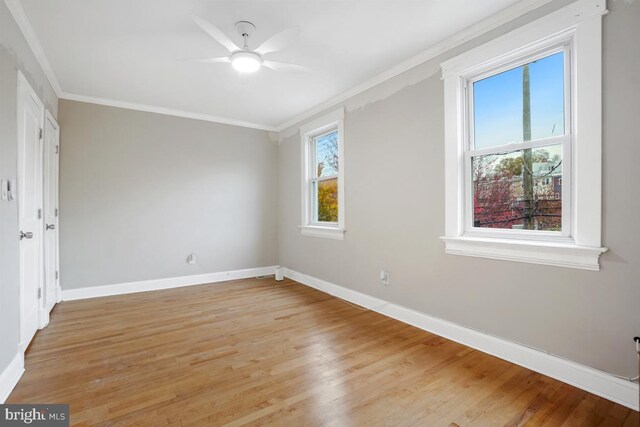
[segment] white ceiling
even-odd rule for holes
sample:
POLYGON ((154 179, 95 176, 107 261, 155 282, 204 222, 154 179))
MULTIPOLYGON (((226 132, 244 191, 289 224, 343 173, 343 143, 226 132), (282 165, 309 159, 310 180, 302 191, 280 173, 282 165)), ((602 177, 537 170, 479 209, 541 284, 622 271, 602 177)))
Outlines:
POLYGON ((273 128, 325 101, 365 81, 458 32, 518 2, 514 0, 296 0, 289 1, 257 0, 213 1, 191 0, 22 0, 21 4, 39 42, 64 93, 158 107, 255 124, 260 127, 273 128), (186 62, 182 58, 225 56, 228 52, 193 23, 190 15, 198 15, 219 27, 238 45, 241 41, 234 28, 235 21, 248 20, 258 26, 252 41, 253 48, 277 32, 297 25, 301 31, 298 42, 285 50, 265 56, 271 59, 302 64, 311 70, 305 74, 263 69, 243 79, 227 64, 209 64, 186 62))

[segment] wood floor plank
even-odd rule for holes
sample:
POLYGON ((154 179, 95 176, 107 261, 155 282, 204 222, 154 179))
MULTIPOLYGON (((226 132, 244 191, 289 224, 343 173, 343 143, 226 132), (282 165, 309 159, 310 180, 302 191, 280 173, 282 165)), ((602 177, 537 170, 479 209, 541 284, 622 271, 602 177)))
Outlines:
POLYGON ((26 371, 7 403, 70 403, 72 424, 80 426, 218 425, 347 426, 428 426, 539 425, 626 426, 637 420, 637 412, 536 373, 351 304, 289 280, 277 283, 270 277, 60 303, 53 311, 49 327, 39 332, 26 355, 26 371))

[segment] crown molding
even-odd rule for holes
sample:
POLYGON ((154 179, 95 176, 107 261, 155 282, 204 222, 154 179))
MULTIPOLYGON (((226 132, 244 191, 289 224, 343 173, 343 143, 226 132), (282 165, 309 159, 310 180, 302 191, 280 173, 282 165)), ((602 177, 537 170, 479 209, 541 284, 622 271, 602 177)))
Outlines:
POLYGON ((58 97, 64 99, 174 116, 276 132, 280 132, 306 119, 388 80, 445 52, 502 25, 552 1, 553 0, 523 0, 456 34, 430 47, 418 54, 394 66, 372 78, 315 106, 308 110, 276 126, 272 126, 216 116, 156 106, 109 99, 65 92, 62 88, 49 62, 30 22, 19 0, 4 0, 14 19, 18 25, 58 97))
POLYGON ((242 127, 275 132, 275 128, 267 125, 249 122, 228 118, 174 109, 169 108, 123 101, 83 95, 65 92, 58 96, 62 99, 126 109, 180 117, 242 127))
POLYGON ((280 132, 333 106, 341 103, 406 71, 419 65, 487 32, 492 30, 546 4, 553 0, 523 0, 475 24, 432 46, 412 57, 392 67, 370 79, 345 91, 286 121, 276 127, 277 131, 280 132))
POLYGON ((36 59, 59 99, 64 99, 115 107, 187 118, 268 131, 276 131, 275 127, 267 125, 205 114, 186 111, 162 107, 96 97, 71 93, 64 91, 57 77, 23 8, 20 0, 3 0, 26 40, 36 59))
POLYGON ((63 91, 61 86, 42 47, 30 22, 27 17, 22 5, 19 0, 4 0, 6 5, 22 33, 53 89, 58 97, 62 96, 63 91))

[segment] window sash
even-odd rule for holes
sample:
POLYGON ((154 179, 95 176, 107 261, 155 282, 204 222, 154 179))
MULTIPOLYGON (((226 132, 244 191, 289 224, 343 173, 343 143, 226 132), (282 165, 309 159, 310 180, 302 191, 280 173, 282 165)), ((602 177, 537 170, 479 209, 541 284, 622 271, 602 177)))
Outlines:
MULTIPOLYGON (((464 163, 465 185, 465 206, 464 217, 465 235, 472 236, 510 238, 520 238, 538 240, 554 240, 560 242, 570 242, 572 235, 570 222, 572 207, 571 200, 571 136, 563 136, 561 142, 563 155, 562 160, 563 169, 561 177, 562 181, 562 219, 562 231, 505 229, 474 227, 473 179, 472 162, 474 157, 479 157, 469 152, 465 153, 464 163)), ((551 144, 540 139, 532 148, 553 145, 560 145, 556 142, 551 144)), ((521 148, 515 148, 505 153, 523 150, 521 148)), ((554 140, 557 138, 549 138, 554 140)))
POLYGON ((338 175, 336 174, 334 175, 328 175, 320 177, 315 178, 311 178, 311 183, 320 182, 324 181, 338 178, 338 175))
POLYGON ((555 137, 545 138, 528 141, 520 143, 514 143, 477 150, 466 150, 464 154, 467 157, 475 157, 489 155, 494 155, 509 154, 513 152, 530 148, 537 148, 561 144, 571 141, 571 135, 563 135, 555 137))
POLYGON ((465 79, 464 84, 466 91, 466 95, 465 99, 466 103, 466 120, 465 150, 472 150, 475 148, 474 113, 473 93, 474 87, 474 83, 535 61, 564 51, 564 135, 571 134, 571 91, 570 93, 572 71, 571 64, 571 55, 572 51, 570 43, 565 42, 539 50, 516 60, 507 62, 491 68, 483 70, 465 79))
MULTIPOLYGON (((307 187, 308 201, 307 211, 308 213, 307 224, 311 225, 332 226, 337 226, 340 220, 333 222, 318 220, 318 207, 317 194, 314 190, 314 184, 317 189, 317 184, 321 182, 333 179, 337 179, 339 187, 339 172, 336 174, 317 177, 317 152, 316 141, 321 138, 333 133, 337 133, 339 147, 341 143, 341 136, 338 127, 333 127, 308 137, 307 149, 309 161, 307 179, 308 183, 307 187)), ((338 204, 338 216, 339 218, 341 207, 339 201, 338 204)), ((339 156, 339 163, 342 160, 339 156)))
POLYGON ((321 139, 333 133, 338 133, 338 131, 337 127, 333 127, 312 136, 311 138, 315 146, 315 143, 317 139, 321 139))
POLYGON ((570 242, 573 236, 572 223, 572 167, 573 163, 572 154, 573 136, 574 132, 572 117, 573 110, 571 89, 574 71, 571 60, 573 51, 571 42, 564 42, 554 46, 545 48, 517 59, 479 72, 464 79, 464 87, 466 91, 464 98, 465 124, 463 163, 464 199, 463 208, 463 234, 470 236, 541 240, 546 240, 562 242, 570 242), (536 148, 562 144, 562 160, 563 168, 561 177, 562 183, 562 206, 561 231, 505 229, 474 227, 473 183, 472 161, 474 157, 487 155, 506 154, 530 148, 536 148), (564 52, 564 135, 496 146, 475 150, 474 138, 473 83, 559 52, 564 52))

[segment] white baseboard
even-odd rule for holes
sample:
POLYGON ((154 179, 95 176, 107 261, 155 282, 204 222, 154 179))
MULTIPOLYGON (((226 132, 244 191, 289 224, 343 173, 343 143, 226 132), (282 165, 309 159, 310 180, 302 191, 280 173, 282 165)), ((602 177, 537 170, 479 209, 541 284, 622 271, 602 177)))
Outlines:
POLYGON ((316 278, 289 269, 284 267, 284 276, 303 284, 354 303, 413 326, 465 345, 553 378, 638 411, 638 384, 611 375, 590 367, 500 338, 484 333, 438 318, 316 278))
POLYGON ((108 285, 62 290, 62 300, 67 301, 107 296, 133 293, 165 289, 233 280, 248 278, 265 275, 273 275, 277 266, 263 267, 195 275, 150 280, 108 285))
POLYGON ((24 372, 24 354, 18 351, 9 364, 0 374, 0 404, 4 403, 18 382, 24 372))

